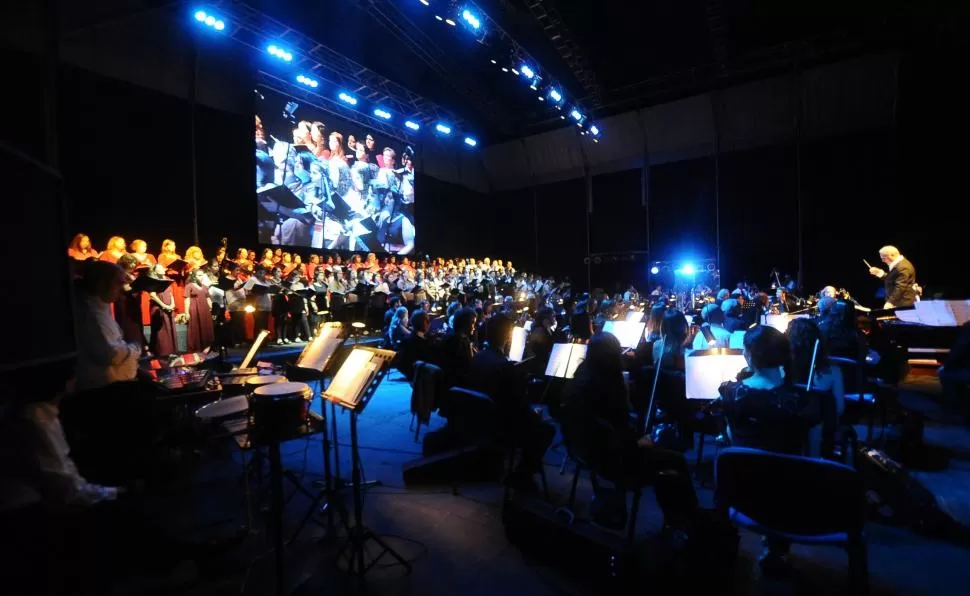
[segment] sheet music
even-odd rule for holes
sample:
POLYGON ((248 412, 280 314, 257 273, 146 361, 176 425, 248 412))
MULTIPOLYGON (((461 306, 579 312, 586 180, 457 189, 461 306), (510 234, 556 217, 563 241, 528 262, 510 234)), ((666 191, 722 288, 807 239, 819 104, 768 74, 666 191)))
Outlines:
POLYGON ((898 320, 908 323, 939 327, 957 327, 970 320, 970 300, 921 300, 915 304, 913 310, 897 311, 896 316, 898 320))
POLYGON ((639 323, 643 320, 645 313, 641 311, 629 311, 626 316, 626 321, 629 322, 639 323))
POLYGON ((617 337, 622 347, 628 349, 633 349, 637 347, 644 332, 646 324, 644 323, 625 321, 605 321, 603 327, 603 332, 607 332, 612 334, 617 337))
POLYGON ((379 367, 379 363, 372 363, 373 353, 366 350, 359 350, 355 349, 349 355, 335 376, 325 392, 326 397, 351 406, 355 405, 365 384, 369 382, 373 374, 379 367))
POLYGON ((587 346, 584 344, 554 344, 545 373, 548 376, 571 379, 574 375, 576 369, 585 358, 587 346))
POLYGON ((240 365, 239 369, 244 369, 249 368, 253 359, 256 355, 265 339, 269 335, 269 331, 263 330, 258 335, 251 348, 240 365))
POLYGON ((509 360, 515 362, 522 362, 527 341, 527 333, 525 327, 514 327, 512 331, 511 343, 509 353, 509 360))
POLYGON ((343 344, 343 326, 328 324, 322 328, 320 333, 307 347, 296 364, 300 367, 322 371, 336 351, 343 344))

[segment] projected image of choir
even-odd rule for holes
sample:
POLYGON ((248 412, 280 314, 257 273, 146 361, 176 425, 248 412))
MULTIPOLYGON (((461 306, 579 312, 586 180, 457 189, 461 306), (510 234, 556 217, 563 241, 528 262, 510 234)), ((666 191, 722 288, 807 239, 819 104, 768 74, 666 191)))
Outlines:
POLYGON ((284 122, 292 128, 284 135, 278 131, 270 134, 259 114, 255 119, 256 183, 259 206, 259 240, 265 244, 335 250, 384 252, 403 255, 413 252, 415 235, 414 216, 414 150, 409 146, 398 148, 379 145, 373 134, 357 135, 330 129, 321 121, 296 120, 293 115, 298 105, 290 101, 284 109, 284 122))

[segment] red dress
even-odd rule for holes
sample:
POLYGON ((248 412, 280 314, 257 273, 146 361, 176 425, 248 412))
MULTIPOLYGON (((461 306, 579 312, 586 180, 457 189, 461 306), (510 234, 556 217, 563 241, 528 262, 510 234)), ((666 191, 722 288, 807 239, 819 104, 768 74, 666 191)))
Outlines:
MULTIPOLYGON (((157 357, 164 357, 176 352, 176 337, 173 313, 162 309, 155 301, 151 301, 151 328, 150 349, 157 357)), ((164 303, 171 304, 173 299, 172 286, 168 286, 164 291, 157 293, 158 299, 164 303)))
POLYGON ((195 283, 188 283, 185 288, 185 293, 189 300, 189 313, 187 348, 189 352, 199 352, 213 344, 214 340, 214 330, 210 307, 207 301, 208 289, 195 283))
POLYGON ((125 341, 144 348, 145 342, 143 316, 143 297, 148 295, 143 292, 125 292, 119 300, 114 303, 114 316, 122 330, 125 341))

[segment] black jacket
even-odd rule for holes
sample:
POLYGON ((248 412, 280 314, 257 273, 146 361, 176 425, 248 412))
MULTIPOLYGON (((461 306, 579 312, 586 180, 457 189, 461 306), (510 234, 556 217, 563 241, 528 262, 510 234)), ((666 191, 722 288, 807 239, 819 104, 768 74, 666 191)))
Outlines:
POLYGON ((916 274, 914 266, 905 257, 883 277, 886 300, 895 307, 903 307, 912 306, 916 300, 916 293, 912 286, 916 283, 916 274))

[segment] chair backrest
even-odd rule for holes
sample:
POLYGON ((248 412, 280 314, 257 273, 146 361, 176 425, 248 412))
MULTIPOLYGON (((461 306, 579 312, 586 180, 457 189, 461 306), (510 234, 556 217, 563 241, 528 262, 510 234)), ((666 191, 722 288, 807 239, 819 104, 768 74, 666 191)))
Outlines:
POLYGON ((493 436, 499 426, 499 418, 496 406, 492 399, 483 393, 460 387, 450 387, 447 393, 447 410, 449 424, 469 437, 482 438, 493 436))
POLYGON ((830 356, 829 361, 832 366, 836 366, 841 370, 845 391, 847 393, 861 393, 866 391, 865 382, 865 374, 864 367, 857 361, 851 358, 830 356))
POLYGON ((729 448, 720 452, 716 460, 715 473, 716 485, 715 500, 718 507, 733 508, 762 525, 782 532, 805 535, 820 535, 840 532, 855 533, 861 532, 865 518, 865 489, 860 475, 851 467, 835 462, 745 448, 729 448))
POLYGON ((807 401, 818 401, 822 430, 821 451, 820 456, 826 459, 833 459, 835 440, 839 423, 839 418, 835 398, 832 392, 828 390, 824 391, 814 390, 808 391, 805 385, 795 384, 795 389, 800 393, 805 396, 807 401))
MULTIPOLYGON (((655 406, 672 412, 678 412, 687 405, 686 400, 686 377, 682 371, 661 368, 660 375, 657 381, 657 390, 655 398, 655 406)), ((634 389, 631 393, 631 403, 638 415, 644 415, 648 407, 656 370, 655 366, 645 366, 637 371, 634 381, 634 389)))

